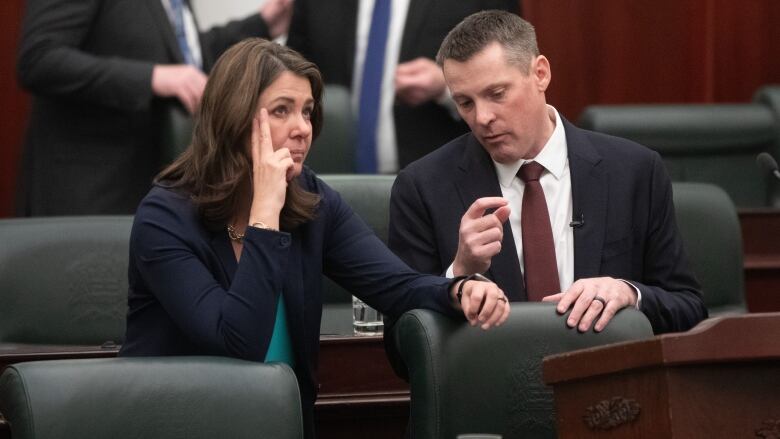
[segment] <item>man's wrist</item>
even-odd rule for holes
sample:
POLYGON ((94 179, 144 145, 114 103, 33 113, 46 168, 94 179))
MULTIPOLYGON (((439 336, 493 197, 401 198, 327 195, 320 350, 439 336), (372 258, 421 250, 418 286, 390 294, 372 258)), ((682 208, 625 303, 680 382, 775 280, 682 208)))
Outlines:
POLYGON ((635 293, 636 301, 633 305, 638 311, 640 309, 641 299, 641 293, 638 287, 636 286, 632 283, 626 280, 622 279, 616 279, 623 282, 624 283, 635 293))

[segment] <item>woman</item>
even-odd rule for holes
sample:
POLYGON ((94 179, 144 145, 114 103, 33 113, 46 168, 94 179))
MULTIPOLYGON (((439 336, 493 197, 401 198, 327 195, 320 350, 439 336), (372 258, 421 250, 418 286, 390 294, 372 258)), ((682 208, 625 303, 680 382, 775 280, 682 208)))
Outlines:
POLYGON ((382 312, 394 316, 412 308, 427 308, 454 315, 463 312, 472 325, 480 324, 485 330, 504 321, 510 311, 502 291, 492 283, 459 279, 453 280, 415 273, 391 253, 339 196, 303 165, 313 138, 318 134, 322 121, 321 95, 322 83, 317 67, 292 50, 261 39, 247 39, 224 53, 212 71, 197 114, 192 146, 156 178, 157 183, 138 208, 130 241, 129 304, 126 339, 120 355, 223 355, 258 361, 285 361, 295 369, 301 390, 307 436, 313 436, 312 412, 316 393, 316 368, 322 307, 321 277, 324 273, 382 312))

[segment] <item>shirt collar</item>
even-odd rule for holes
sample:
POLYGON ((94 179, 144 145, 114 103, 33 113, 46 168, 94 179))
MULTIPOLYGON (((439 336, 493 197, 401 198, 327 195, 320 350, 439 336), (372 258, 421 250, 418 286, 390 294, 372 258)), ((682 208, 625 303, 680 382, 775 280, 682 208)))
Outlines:
POLYGON ((528 161, 536 161, 546 169, 557 179, 561 178, 565 169, 567 157, 567 145, 564 128, 557 110, 548 104, 548 115, 554 120, 555 126, 554 131, 538 155, 530 160, 522 159, 514 163, 504 164, 493 161, 499 181, 502 187, 509 187, 516 176, 521 166, 528 161))

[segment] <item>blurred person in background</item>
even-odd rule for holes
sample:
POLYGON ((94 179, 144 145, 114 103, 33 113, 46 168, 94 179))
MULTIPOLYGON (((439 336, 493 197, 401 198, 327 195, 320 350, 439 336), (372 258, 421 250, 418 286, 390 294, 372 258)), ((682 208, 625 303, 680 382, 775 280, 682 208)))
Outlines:
POLYGON ((295 0, 287 44, 318 65, 322 72, 325 83, 345 86, 352 91, 353 113, 357 118, 356 172, 361 173, 393 173, 460 134, 467 132, 468 128, 460 119, 447 93, 443 75, 434 58, 441 43, 449 31, 466 16, 483 9, 500 9, 520 14, 519 0, 341 0, 337 1, 295 0))
POLYGON ((192 113, 197 109, 206 81, 206 76, 216 58, 231 45, 245 38, 255 36, 274 37, 287 31, 293 0, 266 0, 257 14, 200 33, 188 0, 27 0, 17 66, 19 82, 33 94, 31 115, 25 141, 17 200, 19 216, 109 214, 131 214, 150 187, 152 178, 169 160, 170 122, 178 111, 192 113))

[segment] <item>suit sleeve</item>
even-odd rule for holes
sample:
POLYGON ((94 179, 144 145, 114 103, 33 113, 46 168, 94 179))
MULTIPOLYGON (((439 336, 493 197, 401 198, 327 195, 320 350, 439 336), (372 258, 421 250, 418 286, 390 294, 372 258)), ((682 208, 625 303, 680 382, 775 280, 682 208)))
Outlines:
POLYGON ((362 220, 341 198, 335 191, 326 187, 323 192, 329 217, 326 240, 324 247, 324 271, 327 276, 379 311, 392 317, 400 316, 403 312, 417 308, 424 308, 455 316, 460 313, 451 306, 449 295, 450 280, 442 277, 421 274, 412 270, 390 251, 362 220))
POLYGON ((116 57, 102 57, 91 54, 81 48, 101 7, 101 0, 28 0, 19 49, 17 67, 19 82, 28 90, 36 94, 69 98, 117 109, 142 109, 149 105, 152 97, 151 84, 152 63, 116 57))
POLYGON ((644 278, 642 282, 631 282, 641 290, 642 298, 640 309, 648 316, 655 333, 675 332, 688 330, 702 320, 706 318, 708 314, 703 302, 699 284, 690 268, 676 223, 673 202, 672 186, 659 157, 657 152, 654 157, 651 187, 651 201, 649 231, 646 241, 646 251, 643 270, 644 278))
POLYGON ((443 265, 435 240, 434 225, 427 208, 412 176, 407 171, 400 171, 394 183, 391 195, 389 215, 388 245, 392 251, 411 267, 424 273, 443 275, 448 265, 443 265))
POLYGON ((276 306, 287 271, 290 249, 289 234, 248 227, 243 242, 244 246, 232 284, 226 289, 220 285, 194 249, 192 231, 188 229, 179 212, 163 199, 147 199, 137 213, 131 237, 131 256, 143 281, 178 327, 194 344, 211 353, 257 361, 264 361, 273 331, 276 315, 276 306))

